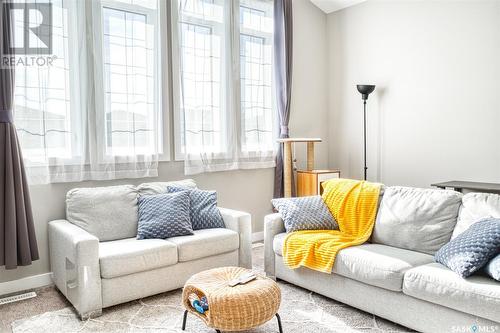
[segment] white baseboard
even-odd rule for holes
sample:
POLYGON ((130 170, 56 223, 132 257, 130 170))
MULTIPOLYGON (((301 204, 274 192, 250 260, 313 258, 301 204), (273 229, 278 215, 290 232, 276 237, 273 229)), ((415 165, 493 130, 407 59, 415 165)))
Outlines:
POLYGON ((3 295, 9 294, 42 287, 53 284, 51 277, 53 273, 46 273, 44 274, 37 275, 11 281, 0 283, 0 296, 3 295))
POLYGON ((264 240, 264 233, 263 231, 261 232, 256 232, 252 234, 252 243, 261 242, 264 240))

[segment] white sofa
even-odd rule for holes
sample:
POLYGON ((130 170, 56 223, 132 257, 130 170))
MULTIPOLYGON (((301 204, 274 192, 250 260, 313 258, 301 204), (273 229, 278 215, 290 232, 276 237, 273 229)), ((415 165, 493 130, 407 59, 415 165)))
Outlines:
POLYGON ((386 187, 381 201, 371 241, 362 245, 341 250, 338 254, 331 275, 304 268, 292 270, 285 266, 282 256, 282 246, 286 234, 281 216, 277 213, 265 217, 265 268, 267 275, 278 278, 416 330, 424 332, 500 332, 500 283, 485 275, 479 274, 463 279, 443 265, 434 262, 433 255, 438 249, 473 223, 484 217, 500 217, 500 194, 469 193, 463 196, 458 192, 439 190, 396 187, 386 187))
MULTIPOLYGON (((66 219, 49 222, 49 239, 50 257, 54 283, 72 304, 82 319, 100 315, 103 308, 182 287, 186 280, 192 275, 203 270, 224 266, 238 266, 251 268, 251 216, 247 213, 220 208, 226 228, 209 229, 194 231, 194 235, 175 237, 164 240, 160 239, 136 240, 138 213, 137 202, 139 195, 163 193, 172 182, 148 183, 137 186, 128 185, 96 188, 80 188, 68 192, 66 203, 66 219)), ((195 187, 193 180, 185 180, 174 184, 195 187)))

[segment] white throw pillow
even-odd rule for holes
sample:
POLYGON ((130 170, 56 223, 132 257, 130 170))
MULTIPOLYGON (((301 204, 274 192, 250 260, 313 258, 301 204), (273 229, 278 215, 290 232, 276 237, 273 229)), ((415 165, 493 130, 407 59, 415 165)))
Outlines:
POLYGON ((372 238, 372 242, 420 252, 429 254, 433 254, 449 241, 455 226, 462 197, 460 193, 448 190, 426 189, 394 186, 386 188, 378 212, 372 238))
POLYGON ((452 239, 456 238, 460 234, 470 227, 473 224, 486 218, 500 218, 500 195, 488 193, 466 193, 463 197, 457 223, 452 235, 452 239))

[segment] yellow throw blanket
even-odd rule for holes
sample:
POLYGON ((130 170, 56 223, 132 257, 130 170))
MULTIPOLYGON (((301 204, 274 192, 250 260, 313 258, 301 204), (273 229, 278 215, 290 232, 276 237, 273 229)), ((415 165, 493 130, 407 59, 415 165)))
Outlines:
POLYGON ((339 225, 339 230, 307 230, 290 233, 285 239, 283 247, 283 254, 284 262, 288 267, 293 269, 303 266, 326 273, 331 273, 336 255, 341 249, 361 244, 368 240, 371 235, 375 221, 381 184, 347 179, 333 179, 324 184, 323 200, 339 225))

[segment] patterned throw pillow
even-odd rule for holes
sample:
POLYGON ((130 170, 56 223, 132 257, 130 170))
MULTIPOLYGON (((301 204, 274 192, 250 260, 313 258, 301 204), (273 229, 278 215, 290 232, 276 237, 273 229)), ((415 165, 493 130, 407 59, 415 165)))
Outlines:
POLYGON ((499 253, 500 249, 500 219, 489 218, 478 222, 474 224, 461 234, 442 247, 435 255, 435 260, 451 269, 463 278, 468 277, 488 263, 491 258, 499 253))
POLYGON ((500 254, 499 254, 491 260, 489 262, 485 267, 485 269, 486 273, 494 279, 498 281, 500 281, 500 254))
POLYGON ((137 239, 149 239, 154 238, 163 239, 171 237, 187 235, 192 235, 193 231, 190 219, 190 201, 188 191, 184 191, 180 193, 152 195, 139 197, 138 203, 139 207, 139 215, 137 239))
POLYGON ((193 229, 196 230, 216 228, 226 228, 221 214, 217 206, 217 195, 216 191, 208 191, 197 189, 182 187, 168 186, 167 191, 171 193, 186 191, 189 193, 190 201, 190 216, 193 229))
POLYGON ((338 225, 325 204, 320 195, 316 196, 311 196, 291 198, 272 199, 272 203, 282 216, 285 227, 287 233, 302 230, 329 230, 338 229, 338 225))

